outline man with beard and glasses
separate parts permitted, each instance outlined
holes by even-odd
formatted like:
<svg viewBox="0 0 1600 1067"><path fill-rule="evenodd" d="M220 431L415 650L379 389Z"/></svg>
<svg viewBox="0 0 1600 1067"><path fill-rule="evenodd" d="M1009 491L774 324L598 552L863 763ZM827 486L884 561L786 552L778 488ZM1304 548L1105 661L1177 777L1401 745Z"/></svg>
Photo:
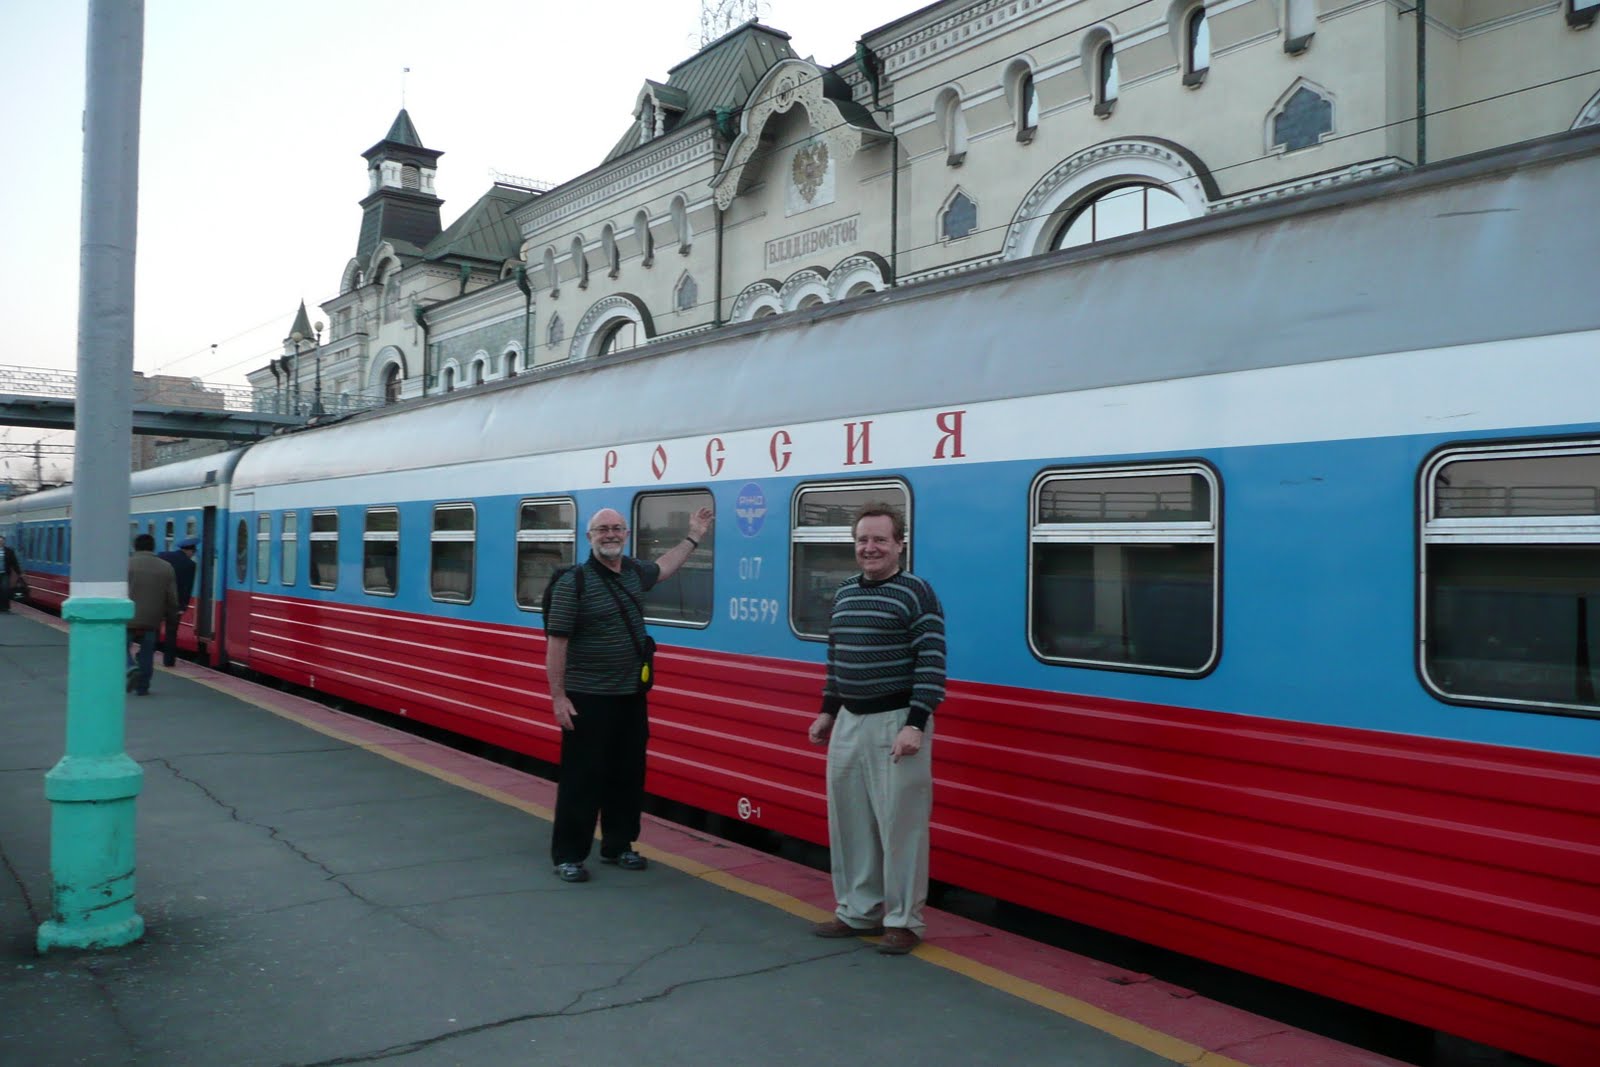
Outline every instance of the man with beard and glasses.
<svg viewBox="0 0 1600 1067"><path fill-rule="evenodd" d="M649 862L633 848L640 831L648 734L647 691L654 643L645 630L643 596L659 582L673 577L710 531L714 516L711 508L700 508L689 520L687 536L652 563L624 555L629 530L621 513L609 508L598 511L588 522L589 560L555 577L546 616L547 672L554 716L562 731L559 781L552 837L552 857L557 875L566 882L584 882L590 877L583 864L590 853L597 817L601 828L601 861L631 871L643 870Z"/></svg>

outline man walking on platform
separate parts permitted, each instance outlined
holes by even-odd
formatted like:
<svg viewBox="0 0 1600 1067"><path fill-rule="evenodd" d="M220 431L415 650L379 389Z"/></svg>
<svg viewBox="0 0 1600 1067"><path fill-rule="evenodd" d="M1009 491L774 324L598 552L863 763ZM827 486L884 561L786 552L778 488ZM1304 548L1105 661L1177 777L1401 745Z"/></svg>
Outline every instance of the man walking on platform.
<svg viewBox="0 0 1600 1067"><path fill-rule="evenodd" d="M905 533L901 513L881 504L869 504L858 513L852 528L860 574L844 582L834 596L822 709L807 733L814 744L828 743L827 784L831 872L837 904L835 918L812 927L815 935L829 939L883 934L878 952L893 955L908 954L920 943L928 884L929 828L932 801L931 714L943 699L946 673L944 615L930 584L900 569Z"/></svg>
<svg viewBox="0 0 1600 1067"><path fill-rule="evenodd" d="M191 536L179 542L176 550L171 550L159 554L159 558L168 562L174 570L178 600L177 616L168 619L163 627L164 635L161 645L164 666L173 667L176 663L179 624L191 598L197 566L194 561L199 541Z"/></svg>
<svg viewBox="0 0 1600 1067"><path fill-rule="evenodd" d="M643 594L678 571L710 531L714 516L711 508L701 508L689 519L687 536L652 563L624 556L629 530L620 512L605 508L589 519L588 538L592 551L587 561L554 577L545 620L547 639L547 675L554 716L562 731L559 780L552 839L552 857L557 875L569 883L589 880L584 863L590 853L597 817L601 828L601 862L641 871L649 864L633 847L639 834L643 802L648 732L647 700L654 643L645 629Z"/></svg>
<svg viewBox="0 0 1600 1067"><path fill-rule="evenodd" d="M6 544L4 536L0 536L0 556L4 556L0 563L0 612L9 611L13 590L26 587L24 577L17 555L14 550Z"/></svg>
<svg viewBox="0 0 1600 1067"><path fill-rule="evenodd" d="M129 642L137 644L137 655L129 649L126 688L138 695L148 695L154 666L153 662L159 627L177 614L178 595L173 567L155 554L155 539L150 533L141 533L135 537L128 565L128 591L135 610L128 626Z"/></svg>

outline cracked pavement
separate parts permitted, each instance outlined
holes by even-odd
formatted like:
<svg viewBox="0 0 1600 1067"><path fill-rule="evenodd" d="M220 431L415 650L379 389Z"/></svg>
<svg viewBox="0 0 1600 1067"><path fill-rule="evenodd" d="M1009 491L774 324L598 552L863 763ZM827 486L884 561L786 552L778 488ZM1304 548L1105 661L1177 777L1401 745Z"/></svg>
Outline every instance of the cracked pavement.
<svg viewBox="0 0 1600 1067"><path fill-rule="evenodd" d="M32 942L50 904L49 815L42 778L63 752L67 636L17 614L0 618L0 703L7 732L0 761L0 1063L38 1067L85 1064L137 1067L506 1064L796 1064L835 1063L1154 1065L1172 1062L1052 1012L913 958L881 958L865 941L829 942L808 937L803 920L660 863L640 874L599 867L588 885L565 885L552 876L547 859L549 824L517 809L312 730L171 673L158 673L150 699L128 702L127 751L146 772L138 806L136 905L148 924L143 940L119 950L37 956Z"/></svg>

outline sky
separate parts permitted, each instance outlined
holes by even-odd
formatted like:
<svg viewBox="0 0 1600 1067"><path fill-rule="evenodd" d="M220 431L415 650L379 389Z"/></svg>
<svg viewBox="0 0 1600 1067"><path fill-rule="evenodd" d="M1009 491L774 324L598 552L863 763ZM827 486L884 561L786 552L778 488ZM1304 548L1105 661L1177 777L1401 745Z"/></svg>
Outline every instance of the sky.
<svg viewBox="0 0 1600 1067"><path fill-rule="evenodd" d="M627 128L642 80L659 79L699 47L701 0L453 0L283 0L269 5L227 0L148 0L145 8L136 276L134 369L242 386L245 374L279 353L301 299L315 323L355 248L367 178L362 152L383 138L403 102L425 146L442 151L436 183L446 227L492 184L491 171L559 184L595 167ZM0 217L9 248L0 261L0 304L12 342L0 365L72 370L76 364L87 0L0 0L0 141L11 153ZM790 33L795 52L829 65L851 57L858 37L923 6L927 0L764 0L761 21ZM0 429L0 440L64 442L71 437Z"/></svg>

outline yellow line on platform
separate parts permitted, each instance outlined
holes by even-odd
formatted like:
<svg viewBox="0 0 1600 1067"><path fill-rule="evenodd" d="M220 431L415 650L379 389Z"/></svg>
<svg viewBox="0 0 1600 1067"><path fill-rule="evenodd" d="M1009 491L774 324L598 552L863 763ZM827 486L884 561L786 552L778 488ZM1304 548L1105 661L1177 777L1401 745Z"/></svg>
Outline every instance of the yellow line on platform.
<svg viewBox="0 0 1600 1067"><path fill-rule="evenodd" d="M924 943L912 952L915 957L1105 1033L1114 1038L1186 1067L1250 1067L1242 1062L1160 1032L1096 1006L935 945ZM553 818L553 811L380 745L371 744L350 733L242 693L194 674L183 674L188 679L323 734L547 821ZM812 922L825 920L832 914L780 890L749 881L728 872L643 843L638 848L648 858L690 876Z"/></svg>

